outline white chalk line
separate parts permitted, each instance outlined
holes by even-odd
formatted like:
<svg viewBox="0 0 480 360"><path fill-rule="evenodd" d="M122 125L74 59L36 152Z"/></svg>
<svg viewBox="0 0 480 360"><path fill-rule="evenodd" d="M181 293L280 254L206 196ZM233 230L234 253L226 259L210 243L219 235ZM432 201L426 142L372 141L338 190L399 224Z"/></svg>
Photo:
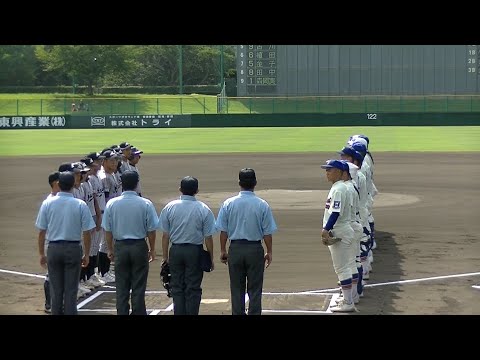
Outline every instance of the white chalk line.
<svg viewBox="0 0 480 360"><path fill-rule="evenodd" d="M480 275L480 272L474 272L470 273L456 274L438 276L396 281L377 283L364 285L364 287L372 287L394 285L399 285L419 282L439 280L453 278L475 276ZM335 292L340 291L339 287L334 288L311 290L296 292L266 292L262 295L310 295ZM325 311L317 310L262 310L263 312L282 313L306 313L310 312L321 313L331 313L330 307L335 304L335 299L340 295L336 294L333 294L331 299L329 308ZM117 310L101 309L83 309L81 308L102 294L108 292L113 293L116 291L97 291L76 306L79 311L115 311ZM32 277L37 278L45 279L45 275L41 275L15 271L0 269L0 273L5 273ZM173 311L173 301L166 309L149 309L156 314L149 314L152 315L156 315L162 311ZM146 294L166 293L166 291L146 291ZM245 303L247 303L249 299L247 292L245 295ZM480 289L480 285L473 285L472 288L476 289ZM105 287L114 289L116 287L105 285Z"/></svg>
<svg viewBox="0 0 480 360"><path fill-rule="evenodd" d="M400 285L410 283L438 280L453 278L463 277L476 276L480 275L480 272L476 272L472 273L468 273L448 275L431 277L422 278L406 280L395 281L369 284L364 285L364 287L372 287L392 285ZM341 288L337 287L337 288L328 289L314 290L300 292L297 294L304 293L321 293L328 292L337 291Z"/></svg>

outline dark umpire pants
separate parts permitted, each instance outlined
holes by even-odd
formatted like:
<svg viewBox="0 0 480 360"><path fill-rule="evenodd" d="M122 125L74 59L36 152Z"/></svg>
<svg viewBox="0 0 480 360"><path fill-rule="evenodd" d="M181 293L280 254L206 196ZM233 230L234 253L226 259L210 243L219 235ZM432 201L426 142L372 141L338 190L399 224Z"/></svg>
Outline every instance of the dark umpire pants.
<svg viewBox="0 0 480 360"><path fill-rule="evenodd" d="M200 258L203 245L185 244L172 244L169 255L169 263L171 274L172 295L174 304L174 315L198 315L199 311L202 294L201 284L203 279L203 271L200 265Z"/></svg>
<svg viewBox="0 0 480 360"><path fill-rule="evenodd" d="M129 315L130 306L129 303L131 290L132 315L146 315L145 294L149 270L148 253L148 246L145 239L130 239L126 240L116 240L114 245L115 253L115 266L116 300L117 315Z"/></svg>
<svg viewBox="0 0 480 360"><path fill-rule="evenodd" d="M249 297L248 315L261 315L262 309L262 295L264 272L264 250L261 241L235 240L231 240L230 246L228 252L228 262L232 307L232 315L245 315L245 288Z"/></svg>
<svg viewBox="0 0 480 360"><path fill-rule="evenodd" d="M52 315L77 315L77 296L81 266L82 249L79 241L50 241L48 246L47 257L47 264L49 277L52 307L51 305Z"/></svg>

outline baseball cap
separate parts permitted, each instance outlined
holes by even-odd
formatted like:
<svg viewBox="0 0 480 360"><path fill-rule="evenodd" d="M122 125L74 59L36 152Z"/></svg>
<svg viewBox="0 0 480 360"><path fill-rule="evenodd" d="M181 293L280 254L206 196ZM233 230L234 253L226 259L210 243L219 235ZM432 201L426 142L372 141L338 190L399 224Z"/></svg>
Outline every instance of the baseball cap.
<svg viewBox="0 0 480 360"><path fill-rule="evenodd" d="M131 153L135 155L138 155L143 153L143 151L138 149L135 147L131 147Z"/></svg>
<svg viewBox="0 0 480 360"><path fill-rule="evenodd" d="M346 155L350 156L354 158L356 150L349 146L347 147L343 147L341 151L339 152L337 152L341 155Z"/></svg>
<svg viewBox="0 0 480 360"><path fill-rule="evenodd" d="M347 162L347 166L349 167L349 171L350 175L352 178L356 178L359 167L353 163Z"/></svg>
<svg viewBox="0 0 480 360"><path fill-rule="evenodd" d="M327 162L323 165L321 165L321 168L325 169L334 168L340 169L342 171L347 171L348 165L346 165L340 160L336 160L330 159L326 161Z"/></svg>
<svg viewBox="0 0 480 360"><path fill-rule="evenodd" d="M355 143L359 143L365 146L365 150L366 149L368 148L368 144L366 140L362 138L358 137L356 138L352 138L354 139L350 140L348 144L351 146Z"/></svg>
<svg viewBox="0 0 480 360"><path fill-rule="evenodd" d="M85 156L88 158L92 159L94 161L98 160L105 159L105 156L104 156L97 152L92 152Z"/></svg>
<svg viewBox="0 0 480 360"><path fill-rule="evenodd" d="M84 164L84 165L88 167L89 166L93 164L94 160L89 157L87 157L80 159L80 162Z"/></svg>
<svg viewBox="0 0 480 360"><path fill-rule="evenodd" d="M130 143L126 142L121 142L123 143L119 144L119 148L123 150L128 148L132 148L132 145Z"/></svg>
<svg viewBox="0 0 480 360"><path fill-rule="evenodd" d="M90 168L82 162L80 160L79 162L75 162L71 164L75 172L78 170L82 173L86 173L86 172L90 171Z"/></svg>
<svg viewBox="0 0 480 360"><path fill-rule="evenodd" d="M118 156L117 152L113 150L109 149L111 150L107 150L101 154L108 160L109 159L117 158Z"/></svg>
<svg viewBox="0 0 480 360"><path fill-rule="evenodd" d="M73 163L62 163L59 167L58 171L61 172L73 172L75 173L88 172L90 169L87 167L81 162L75 162Z"/></svg>
<svg viewBox="0 0 480 360"><path fill-rule="evenodd" d="M367 144L367 148L369 144L369 140L368 136L361 134L357 134L355 135L350 136L349 141L351 140L355 140L359 138L361 138L365 140L366 140Z"/></svg>
<svg viewBox="0 0 480 360"><path fill-rule="evenodd" d="M362 154L362 157L367 151L366 145L360 142L356 141L350 146L358 152Z"/></svg>

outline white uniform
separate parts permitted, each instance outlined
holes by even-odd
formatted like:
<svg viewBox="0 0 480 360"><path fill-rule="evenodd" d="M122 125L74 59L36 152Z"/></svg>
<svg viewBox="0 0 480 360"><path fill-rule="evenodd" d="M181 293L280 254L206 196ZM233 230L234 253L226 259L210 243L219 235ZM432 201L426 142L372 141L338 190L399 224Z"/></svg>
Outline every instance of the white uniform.
<svg viewBox="0 0 480 360"><path fill-rule="evenodd" d="M339 213L339 217L333 227L332 232L334 236L343 239L329 247L331 254L334 269L340 281L346 280L352 278L351 263L351 247L354 237L354 232L350 224L349 214L350 214L348 189L343 180L339 180L332 185L327 198L324 214L323 223L323 227L325 227L331 214L335 212Z"/></svg>

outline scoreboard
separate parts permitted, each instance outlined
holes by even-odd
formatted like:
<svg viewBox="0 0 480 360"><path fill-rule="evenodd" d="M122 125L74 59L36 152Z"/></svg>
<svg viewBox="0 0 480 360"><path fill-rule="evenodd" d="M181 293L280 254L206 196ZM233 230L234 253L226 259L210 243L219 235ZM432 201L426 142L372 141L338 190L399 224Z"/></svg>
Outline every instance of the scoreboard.
<svg viewBox="0 0 480 360"><path fill-rule="evenodd" d="M469 95L480 94L480 45L237 45L236 51L237 71L237 96L346 96L369 95Z"/></svg>
<svg viewBox="0 0 480 360"><path fill-rule="evenodd" d="M277 81L277 45L237 45L237 77L238 75L237 86L242 87L242 91L248 95L274 93L276 89Z"/></svg>

